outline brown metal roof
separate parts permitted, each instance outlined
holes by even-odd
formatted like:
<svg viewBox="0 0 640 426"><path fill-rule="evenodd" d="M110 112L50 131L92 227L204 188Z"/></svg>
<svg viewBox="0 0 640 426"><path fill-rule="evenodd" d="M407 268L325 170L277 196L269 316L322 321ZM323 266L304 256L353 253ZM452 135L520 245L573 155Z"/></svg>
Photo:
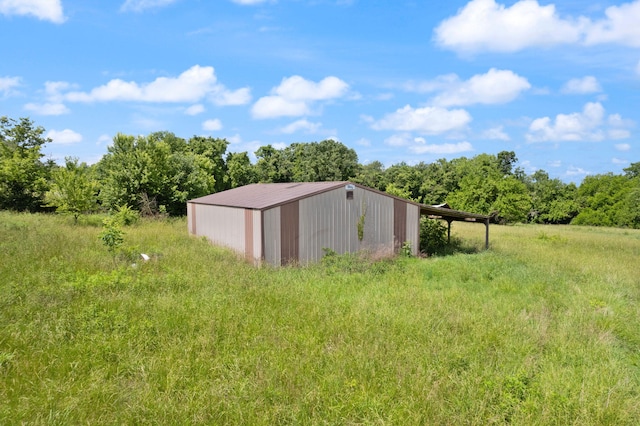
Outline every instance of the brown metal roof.
<svg viewBox="0 0 640 426"><path fill-rule="evenodd" d="M200 204L234 207L261 210L270 208L296 200L344 186L349 182L314 182L292 183L264 183L252 184L216 193L188 201L193 203Z"/></svg>
<svg viewBox="0 0 640 426"><path fill-rule="evenodd" d="M345 181L335 182L312 182L290 183L264 183L252 184L216 193L188 201L197 204L214 205L262 210L274 207L293 201L341 187L349 184L394 198L419 206L421 214L434 218L456 221L474 221L483 222L489 219L489 216L450 209L447 205L431 206L417 203L371 188Z"/></svg>
<svg viewBox="0 0 640 426"><path fill-rule="evenodd" d="M375 189L345 181L336 182L313 182L291 183L266 183L252 184L190 200L188 202L198 204L223 206L259 210L263 210L279 206L298 200L348 185L352 185L415 205L419 207L421 215L425 215L430 218L446 220L449 224L449 230L452 221L464 221L484 223L486 227L486 241L485 246L489 248L489 222L490 216L451 209L447 204L433 206L421 204L386 193Z"/></svg>

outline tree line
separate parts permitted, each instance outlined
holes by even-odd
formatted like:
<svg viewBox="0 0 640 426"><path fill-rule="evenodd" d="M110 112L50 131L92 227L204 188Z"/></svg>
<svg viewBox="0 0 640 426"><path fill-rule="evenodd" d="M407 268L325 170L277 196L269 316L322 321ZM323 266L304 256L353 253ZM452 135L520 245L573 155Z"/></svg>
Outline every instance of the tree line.
<svg viewBox="0 0 640 426"><path fill-rule="evenodd" d="M496 221L505 223L524 222L556 224L571 224L640 228L640 162L633 163L619 175L610 173L586 176L579 186L553 178L542 169L528 175L517 164L518 160L514 151L502 151L495 155L486 154L412 165L401 163L386 167L378 161L360 165L355 151L334 140L295 143L280 149L268 145L260 147L255 153L257 161L252 163L247 152L235 153L227 151L229 143L225 139L197 136L185 139L170 132L155 132L145 136L117 134L99 162L92 165L81 163L75 158L66 158L63 167L44 157L42 147L51 141L44 136L45 130L27 118L15 119L0 116L0 208L21 211L57 211L78 216L86 212L115 210L124 207L135 209L146 215L184 215L188 199L256 182L352 181L424 204L448 204L451 208L492 215Z"/></svg>

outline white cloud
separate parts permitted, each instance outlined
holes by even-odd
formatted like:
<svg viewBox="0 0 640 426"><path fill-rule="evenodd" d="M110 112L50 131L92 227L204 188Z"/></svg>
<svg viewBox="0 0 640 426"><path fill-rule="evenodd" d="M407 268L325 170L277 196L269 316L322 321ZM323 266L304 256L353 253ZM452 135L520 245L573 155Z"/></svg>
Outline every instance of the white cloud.
<svg viewBox="0 0 640 426"><path fill-rule="evenodd" d="M272 91L273 94L291 100L300 100L304 101L321 100L326 100L343 96L349 88L348 84L336 77L332 76L327 77L317 83L305 79L299 76L293 76L288 78L283 79L280 85Z"/></svg>
<svg viewBox="0 0 640 426"><path fill-rule="evenodd" d="M284 78L279 86L272 89L269 96L261 97L254 105L251 111L254 118L264 119L285 116L301 116L310 114L313 103L320 101L326 101L343 97L347 92L349 88L348 84L336 77L331 76L325 78L318 83L307 80L299 76L293 76L288 78Z"/></svg>
<svg viewBox="0 0 640 426"><path fill-rule="evenodd" d="M396 134L392 135L384 140L384 143L390 146L395 147L400 147L410 145L413 140L412 136L406 132L402 134Z"/></svg>
<svg viewBox="0 0 640 426"><path fill-rule="evenodd" d="M437 107L414 108L408 105L392 113L388 114L380 120L373 122L371 127L376 130L415 131L425 134L438 134L454 130L459 130L465 127L472 119L468 112L461 109L453 110Z"/></svg>
<svg viewBox="0 0 640 426"><path fill-rule="evenodd" d="M371 142L369 139L365 138L361 138L355 141L356 146L357 145L365 147L369 147L371 146Z"/></svg>
<svg viewBox="0 0 640 426"><path fill-rule="evenodd" d="M322 124L320 123L316 123L310 122L305 119L301 119L281 128L279 132L287 134L292 134L300 131L304 131L306 133L315 133L321 128Z"/></svg>
<svg viewBox="0 0 640 426"><path fill-rule="evenodd" d="M580 175L584 176L592 173L584 169L579 167L573 166L569 166L566 172L564 173L568 176L580 176Z"/></svg>
<svg viewBox="0 0 640 426"><path fill-rule="evenodd" d="M586 94L597 93L602 91L600 84L594 76L584 76L586 77L571 79L565 84L561 90L562 93L569 94Z"/></svg>
<svg viewBox="0 0 640 426"><path fill-rule="evenodd" d="M61 81L46 81L45 84L45 92L50 102L61 102L64 98L62 92L73 89L77 88L77 86L67 82Z"/></svg>
<svg viewBox="0 0 640 426"><path fill-rule="evenodd" d="M492 68L485 74L478 74L465 81L450 78L442 93L436 96L432 101L433 104L441 106L462 106L476 104L501 104L509 102L513 100L523 91L527 90L532 87L527 80L509 70L500 70Z"/></svg>
<svg viewBox="0 0 640 426"><path fill-rule="evenodd" d="M640 60L636 66L636 69L635 70L638 75L640 75Z"/></svg>
<svg viewBox="0 0 640 426"><path fill-rule="evenodd" d="M504 126L498 126L487 130L482 133L482 138L487 139L494 140L498 140L509 141L510 139L509 135L504 132Z"/></svg>
<svg viewBox="0 0 640 426"><path fill-rule="evenodd" d="M278 96L267 96L259 99L253 106L251 110L252 116L259 119L282 117L283 116L302 116L310 113L310 109L306 103L302 101L291 101Z"/></svg>
<svg viewBox="0 0 640 426"><path fill-rule="evenodd" d="M242 88L234 91L224 90L214 93L211 100L215 104L219 106L246 105L251 101L251 94L249 88Z"/></svg>
<svg viewBox="0 0 640 426"><path fill-rule="evenodd" d="M635 1L615 6L608 7L605 11L606 18L592 24L589 28L585 38L585 44L590 45L605 43L616 43L633 47L640 47L640 27L638 24L640 21L640 1Z"/></svg>
<svg viewBox="0 0 640 426"><path fill-rule="evenodd" d="M203 130L208 131L217 131L222 129L223 127L221 121L218 119L210 119L203 122L202 125Z"/></svg>
<svg viewBox="0 0 640 426"><path fill-rule="evenodd" d="M424 143L424 139L422 139L422 143L410 147L409 150L416 154L436 154L440 155L445 154L457 154L459 153L473 151L473 147L470 143L465 141L463 142L452 144L453 143L437 144L428 144ZM420 142L421 138L417 138L416 141Z"/></svg>
<svg viewBox="0 0 640 426"><path fill-rule="evenodd" d="M169 77L160 77L149 83L139 84L131 81L127 82L120 79L115 79L102 86L97 87L88 92L69 92L64 95L65 99L72 102L99 102L122 101L157 102L196 102L208 96L212 102L227 105L230 100L237 102L238 98L233 92L229 92L224 86L218 83L213 67L204 67L195 65L175 78ZM243 95L242 100L247 101L248 89L240 89Z"/></svg>
<svg viewBox="0 0 640 426"><path fill-rule="evenodd" d="M127 0L121 6L120 10L126 12L130 11L135 12L141 12L145 10L150 9L162 7L169 5L175 2L177 0Z"/></svg>
<svg viewBox="0 0 640 426"><path fill-rule="evenodd" d="M61 0L0 0L0 13L7 15L31 15L41 20L50 21L54 23L63 23L65 20Z"/></svg>
<svg viewBox="0 0 640 426"><path fill-rule="evenodd" d="M573 20L565 20L558 16L554 5L541 6L536 0L521 0L509 7L498 3L494 0L472 0L466 6L459 10L458 14L445 20L435 29L435 38L438 44L446 48L461 52L489 51L506 52L514 52L531 46L549 46L565 43L574 43L579 41L582 29L586 23L585 19Z"/></svg>
<svg viewBox="0 0 640 426"><path fill-rule="evenodd" d="M202 113L206 110L202 104L195 104L185 109L184 113L187 115L194 116Z"/></svg>
<svg viewBox="0 0 640 426"><path fill-rule="evenodd" d="M621 165L625 165L629 163L629 161L623 159L619 159L614 157L613 159L612 157L612 163L615 164Z"/></svg>
<svg viewBox="0 0 640 426"><path fill-rule="evenodd" d="M526 136L527 140L531 142L544 141L599 141L605 139L605 134L602 128L604 124L604 109L600 103L587 103L584 107L582 112L578 112L569 114L558 114L554 120L548 117L539 118L534 120L529 127L529 132Z"/></svg>
<svg viewBox="0 0 640 426"><path fill-rule="evenodd" d="M624 139L631 137L631 133L629 130L623 129L609 129L607 133L609 139L617 140Z"/></svg>
<svg viewBox="0 0 640 426"><path fill-rule="evenodd" d="M81 142L83 139L82 135L72 130L68 129L65 129L61 131L51 130L47 132L46 137L52 139L53 143L58 144L72 144Z"/></svg>
<svg viewBox="0 0 640 426"><path fill-rule="evenodd" d="M460 9L456 15L442 21L434 32L435 41L443 47L463 53L486 51L503 52L513 52L533 47L546 47L564 44L594 45L598 44L611 43L640 48L640 28L637 24L640 20L640 0L636 0L607 8L602 19L593 21L583 16L563 18L558 15L554 4L542 6L535 0L521 0L508 7L493 0L471 0L466 6Z"/></svg>
<svg viewBox="0 0 640 426"><path fill-rule="evenodd" d="M0 95L5 96L10 96L16 93L14 89L20 86L21 82L20 77L0 77Z"/></svg>
<svg viewBox="0 0 640 426"><path fill-rule="evenodd" d="M630 151L631 147L631 145L627 143L624 143L620 144L616 144L615 146L616 150L624 152L629 151Z"/></svg>
<svg viewBox="0 0 640 426"><path fill-rule="evenodd" d="M244 5L254 5L264 3L268 1L269 0L232 0L232 2L237 4Z"/></svg>
<svg viewBox="0 0 640 426"><path fill-rule="evenodd" d="M104 144L108 145L111 144L112 140L113 140L112 137L106 134L101 134L103 135L100 135L96 143L97 146L106 145Z"/></svg>
<svg viewBox="0 0 640 426"><path fill-rule="evenodd" d="M30 111L36 114L43 115L48 115L52 116L61 115L69 113L69 109L65 105L61 103L47 103L41 104L29 103L24 106L25 110Z"/></svg>

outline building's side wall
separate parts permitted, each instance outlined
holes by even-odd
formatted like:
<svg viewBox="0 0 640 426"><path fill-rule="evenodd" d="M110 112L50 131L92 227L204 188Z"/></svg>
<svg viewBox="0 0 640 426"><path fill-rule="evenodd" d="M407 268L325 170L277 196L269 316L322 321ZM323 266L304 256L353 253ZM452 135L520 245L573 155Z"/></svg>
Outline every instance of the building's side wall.
<svg viewBox="0 0 640 426"><path fill-rule="evenodd" d="M276 207L262 212L262 243L263 257L265 262L272 265L281 265L281 239L280 241L281 231L280 227L281 223L280 207Z"/></svg>
<svg viewBox="0 0 640 426"><path fill-rule="evenodd" d="M187 203L187 225L189 233L193 235L196 235L196 225L195 206L197 206L193 203Z"/></svg>
<svg viewBox="0 0 640 426"><path fill-rule="evenodd" d="M347 199L347 192L343 187L310 197L299 201L299 262L304 263L314 262L321 259L324 253L324 248L330 249L340 254L364 249L372 251L385 250L393 250L393 199L377 193L357 187L353 190L353 199ZM362 239L360 241L358 228L362 217Z"/></svg>
<svg viewBox="0 0 640 426"><path fill-rule="evenodd" d="M361 189L362 193L361 205L364 201L364 237L360 245L360 249L372 252L382 252L382 254L392 253L393 249L394 223L394 203L392 198L372 191Z"/></svg>
<svg viewBox="0 0 640 426"><path fill-rule="evenodd" d="M188 208L189 222L190 228L195 235L206 237L215 244L228 247L245 256L245 209L228 207L205 205L189 203L194 207Z"/></svg>
<svg viewBox="0 0 640 426"><path fill-rule="evenodd" d="M257 265L261 264L263 256L262 233L262 212L258 210L252 210L253 234L253 238L252 242L253 246L253 263Z"/></svg>
<svg viewBox="0 0 640 426"><path fill-rule="evenodd" d="M407 211L408 203L402 200L394 199L394 244L394 250L397 252L405 241L407 237Z"/></svg>
<svg viewBox="0 0 640 426"><path fill-rule="evenodd" d="M420 208L415 205L407 203L406 231L406 239L411 245L412 255L418 255L419 251L419 231Z"/></svg>

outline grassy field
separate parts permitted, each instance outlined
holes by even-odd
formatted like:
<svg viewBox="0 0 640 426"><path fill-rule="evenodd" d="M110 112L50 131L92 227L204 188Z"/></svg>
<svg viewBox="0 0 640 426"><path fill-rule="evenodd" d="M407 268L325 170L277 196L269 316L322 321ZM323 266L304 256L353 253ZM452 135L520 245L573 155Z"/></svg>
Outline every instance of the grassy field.
<svg viewBox="0 0 640 426"><path fill-rule="evenodd" d="M99 218L83 218L77 227L66 217L0 213L0 424L264 424L517 424L640 425L640 231L576 227L515 226L491 228L491 251L422 259L400 259L372 264L348 256L307 268L253 268L226 251L187 235L185 220L149 221L126 228L125 246L153 256L145 263L113 258L99 240ZM484 225L454 223L453 232L471 246L483 246Z"/></svg>

